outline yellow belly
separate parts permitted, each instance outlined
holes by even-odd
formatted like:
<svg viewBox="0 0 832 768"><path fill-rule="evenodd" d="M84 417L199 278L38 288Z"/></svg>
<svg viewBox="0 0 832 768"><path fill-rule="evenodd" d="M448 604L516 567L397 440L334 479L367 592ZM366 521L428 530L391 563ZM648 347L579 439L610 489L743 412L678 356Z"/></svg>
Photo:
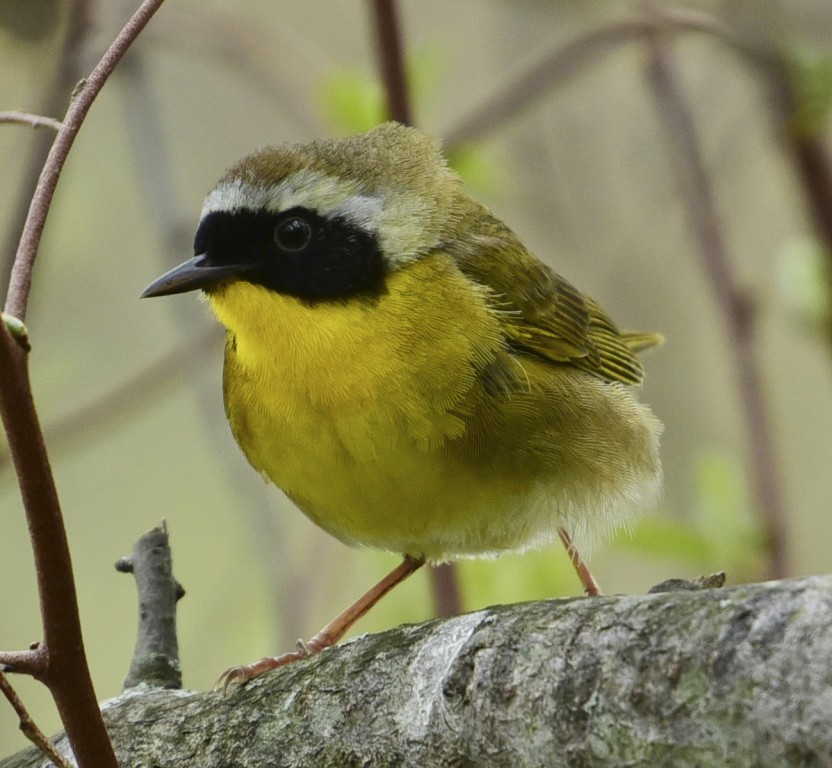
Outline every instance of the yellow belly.
<svg viewBox="0 0 832 768"><path fill-rule="evenodd" d="M561 523L593 529L615 525L658 487L657 422L625 389L570 368L512 356L505 351L498 315L450 262L438 257L423 259L390 275L386 293L374 300L306 304L245 282L233 283L210 296L215 312L229 331L225 375L225 402L233 433L252 465L287 493L315 523L343 540L435 560L521 548L548 538ZM622 459L625 447L632 458Z"/></svg>

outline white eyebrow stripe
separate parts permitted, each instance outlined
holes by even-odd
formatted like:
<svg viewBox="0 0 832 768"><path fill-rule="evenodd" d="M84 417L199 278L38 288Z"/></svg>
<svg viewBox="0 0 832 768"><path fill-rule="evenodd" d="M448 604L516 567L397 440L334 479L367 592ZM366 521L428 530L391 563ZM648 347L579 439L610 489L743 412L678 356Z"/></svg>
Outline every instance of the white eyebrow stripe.
<svg viewBox="0 0 832 768"><path fill-rule="evenodd" d="M376 233L381 222L384 204L381 198L360 193L356 184L309 169L304 169L276 184L267 186L252 185L243 179L236 179L219 184L205 199L202 209L202 217L215 212L245 209L270 211L275 213L297 207L305 207L329 218L339 216L370 233Z"/></svg>
<svg viewBox="0 0 832 768"><path fill-rule="evenodd" d="M334 207L328 211L319 211L337 216L341 216L353 224L371 233L378 231L383 211L383 202L380 198L361 195L354 195L343 200L341 204Z"/></svg>

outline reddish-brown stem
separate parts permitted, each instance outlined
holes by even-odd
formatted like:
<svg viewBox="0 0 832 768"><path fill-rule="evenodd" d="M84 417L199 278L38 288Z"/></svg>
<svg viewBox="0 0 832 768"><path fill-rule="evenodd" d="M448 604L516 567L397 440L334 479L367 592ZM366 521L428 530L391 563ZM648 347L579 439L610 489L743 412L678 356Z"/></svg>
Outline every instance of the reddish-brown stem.
<svg viewBox="0 0 832 768"><path fill-rule="evenodd" d="M457 565L453 563L443 563L430 569L434 609L434 614L438 617L449 617L457 615L462 612L462 600L458 576Z"/></svg>
<svg viewBox="0 0 832 768"><path fill-rule="evenodd" d="M412 125L412 111L408 93L402 44L402 39L395 0L372 0L380 72L383 80L387 103L387 113L390 118L404 124Z"/></svg>

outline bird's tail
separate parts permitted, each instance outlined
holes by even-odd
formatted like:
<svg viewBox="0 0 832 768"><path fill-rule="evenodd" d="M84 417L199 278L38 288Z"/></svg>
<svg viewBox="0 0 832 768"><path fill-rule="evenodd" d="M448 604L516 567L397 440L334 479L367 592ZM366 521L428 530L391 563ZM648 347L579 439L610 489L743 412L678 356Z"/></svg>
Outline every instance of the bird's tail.
<svg viewBox="0 0 832 768"><path fill-rule="evenodd" d="M621 334L621 338L626 347L631 351L635 353L660 345L664 343L664 336L658 333L643 333L639 332L623 331Z"/></svg>

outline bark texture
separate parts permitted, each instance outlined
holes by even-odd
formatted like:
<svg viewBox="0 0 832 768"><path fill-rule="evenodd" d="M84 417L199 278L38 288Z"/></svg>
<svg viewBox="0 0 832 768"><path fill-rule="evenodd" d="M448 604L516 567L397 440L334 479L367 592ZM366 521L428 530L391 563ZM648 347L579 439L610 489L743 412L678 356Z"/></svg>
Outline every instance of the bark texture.
<svg viewBox="0 0 832 768"><path fill-rule="evenodd" d="M228 692L134 691L105 704L105 717L122 766L242 766L422 766L832 766L832 575L722 589L619 597L550 601L500 607L369 636L283 669ZM1 762L0 768L40 765L40 759L26 752Z"/></svg>
<svg viewBox="0 0 832 768"><path fill-rule="evenodd" d="M130 557L122 558L115 565L117 571L133 574L137 584L139 608L139 621L136 645L128 674L124 682L124 690L143 685L152 688L165 688L180 689L182 683L176 627L176 609L178 600L185 595L184 588L173 578L172 558L166 524L162 524L140 537L134 546Z"/></svg>

